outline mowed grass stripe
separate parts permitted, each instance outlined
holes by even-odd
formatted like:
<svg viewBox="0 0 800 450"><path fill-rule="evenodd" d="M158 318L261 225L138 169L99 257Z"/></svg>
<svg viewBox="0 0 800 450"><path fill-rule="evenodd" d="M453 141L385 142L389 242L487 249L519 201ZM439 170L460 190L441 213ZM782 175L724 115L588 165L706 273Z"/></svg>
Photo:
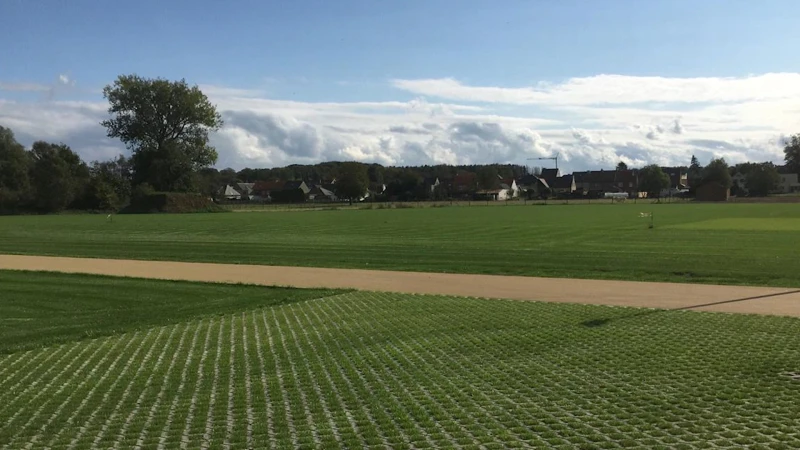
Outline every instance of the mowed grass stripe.
<svg viewBox="0 0 800 450"><path fill-rule="evenodd" d="M99 216L0 217L0 253L11 253L278 265L544 276L787 286L800 287L800 263L793 253L800 245L800 234L782 224L800 222L800 210L791 204L674 204L654 205L650 201L637 204L551 206L514 206L495 208L462 207L360 211L311 211L299 213L260 213L124 216L110 224ZM649 230L647 221L638 217L641 212L654 212L656 227Z"/></svg>

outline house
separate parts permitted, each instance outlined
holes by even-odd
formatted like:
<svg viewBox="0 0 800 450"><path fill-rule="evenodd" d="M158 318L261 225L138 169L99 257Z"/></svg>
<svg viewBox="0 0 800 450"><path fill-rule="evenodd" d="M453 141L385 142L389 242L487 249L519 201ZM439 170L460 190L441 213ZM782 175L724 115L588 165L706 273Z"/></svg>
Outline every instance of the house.
<svg viewBox="0 0 800 450"><path fill-rule="evenodd" d="M547 169L542 169L541 173L539 177L545 180L548 185L552 187L555 183L556 179L562 176L560 169L554 168L556 169L549 168L545 168Z"/></svg>
<svg viewBox="0 0 800 450"><path fill-rule="evenodd" d="M257 181L254 185L251 192L251 199L269 201L272 199L272 194L283 190L285 182L280 180L273 180L271 181Z"/></svg>
<svg viewBox="0 0 800 450"><path fill-rule="evenodd" d="M334 202L338 201L338 198L332 189L329 189L320 185L315 185L311 190L308 195L309 200L316 202Z"/></svg>
<svg viewBox="0 0 800 450"><path fill-rule="evenodd" d="M243 199L249 199L252 195L253 191L254 183L236 183L235 189L240 193Z"/></svg>
<svg viewBox="0 0 800 450"><path fill-rule="evenodd" d="M799 178L798 173L792 171L785 166L779 166L777 167L780 178L778 189L781 193L791 193L800 192L800 182Z"/></svg>
<svg viewBox="0 0 800 450"><path fill-rule="evenodd" d="M551 189L554 194L570 194L576 191L576 186L575 179L573 175L565 175L556 178L553 184L549 185Z"/></svg>
<svg viewBox="0 0 800 450"><path fill-rule="evenodd" d="M681 190L687 189L689 184L688 181L688 168L684 167L661 167L662 171L669 176L670 182L670 188Z"/></svg>
<svg viewBox="0 0 800 450"><path fill-rule="evenodd" d="M730 196L730 189L716 182L707 182L698 186L695 191L695 197L697 201L710 202L716 202L727 201Z"/></svg>
<svg viewBox="0 0 800 450"><path fill-rule="evenodd" d="M515 198L519 197L520 189L517 184L515 179L511 178L507 178L505 179L501 179L499 187L503 190L507 190L507 198Z"/></svg>
<svg viewBox="0 0 800 450"><path fill-rule="evenodd" d="M552 191L546 180L535 175L530 174L520 178L518 185L520 189L526 192L528 198L540 198L549 195Z"/></svg>
<svg viewBox="0 0 800 450"><path fill-rule="evenodd" d="M237 191L234 187L230 185L226 185L225 187L220 190L219 198L226 200L241 200L242 196L240 192Z"/></svg>
<svg viewBox="0 0 800 450"><path fill-rule="evenodd" d="M595 171L575 172L573 175L575 180L576 190L587 193L625 192L633 196L638 196L638 170L627 170Z"/></svg>
<svg viewBox="0 0 800 450"><path fill-rule="evenodd" d="M475 199L478 200L503 201L511 199L513 194L512 190L508 188L499 188L497 189L479 190L475 192Z"/></svg>
<svg viewBox="0 0 800 450"><path fill-rule="evenodd" d="M426 178L423 180L423 184L425 187L427 192L431 193L432 194L435 192L436 188L440 186L440 181L438 177L428 177L430 178Z"/></svg>
<svg viewBox="0 0 800 450"><path fill-rule="evenodd" d="M308 195L311 190L305 182L301 180L294 180L288 181L283 185L283 190L288 191L298 189L302 191L304 195Z"/></svg>

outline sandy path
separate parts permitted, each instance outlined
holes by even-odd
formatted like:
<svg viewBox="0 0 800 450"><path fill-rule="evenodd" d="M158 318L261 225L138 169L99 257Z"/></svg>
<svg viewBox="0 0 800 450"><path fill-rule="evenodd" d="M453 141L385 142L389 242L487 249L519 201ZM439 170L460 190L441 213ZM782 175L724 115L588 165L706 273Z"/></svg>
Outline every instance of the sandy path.
<svg viewBox="0 0 800 450"><path fill-rule="evenodd" d="M224 282L301 287L350 288L362 290L497 298L674 309L688 309L740 313L751 313L800 317L800 289L615 281L478 275L427 273L246 265L53 257L0 255L0 269L35 270L210 282Z"/></svg>

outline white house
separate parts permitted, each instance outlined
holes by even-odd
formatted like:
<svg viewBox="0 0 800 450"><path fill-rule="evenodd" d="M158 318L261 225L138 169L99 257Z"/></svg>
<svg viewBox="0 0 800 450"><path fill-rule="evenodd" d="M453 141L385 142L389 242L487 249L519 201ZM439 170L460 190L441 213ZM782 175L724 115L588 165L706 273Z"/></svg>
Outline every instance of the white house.
<svg viewBox="0 0 800 450"><path fill-rule="evenodd" d="M500 184L500 188L501 192L498 196L498 200L504 200L519 197L520 192L520 188L517 184L515 179L511 178L512 179L504 179Z"/></svg>
<svg viewBox="0 0 800 450"><path fill-rule="evenodd" d="M221 192L221 198L228 200L238 200L242 197L241 193L237 191L234 187L230 185L226 185Z"/></svg>
<svg viewBox="0 0 800 450"><path fill-rule="evenodd" d="M800 192L800 182L798 179L798 173L780 173L780 179L779 188L780 192L785 193L789 193Z"/></svg>

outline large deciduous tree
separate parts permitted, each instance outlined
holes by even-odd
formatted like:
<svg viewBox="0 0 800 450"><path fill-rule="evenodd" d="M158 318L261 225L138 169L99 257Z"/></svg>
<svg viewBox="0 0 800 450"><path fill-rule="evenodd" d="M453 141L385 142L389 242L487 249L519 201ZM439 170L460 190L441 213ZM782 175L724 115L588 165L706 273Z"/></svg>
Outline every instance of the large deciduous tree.
<svg viewBox="0 0 800 450"><path fill-rule="evenodd" d="M108 112L112 117L100 123L107 128L108 137L121 139L132 153L133 186L146 182L161 191L191 191L196 189L194 176L200 169L213 165L217 158L216 150L208 144L209 132L218 130L223 124L221 117L214 106L197 86L189 86L185 80L171 81L159 78L149 79L133 75L122 75L111 85L105 86L103 93L110 104Z"/></svg>
<svg viewBox="0 0 800 450"><path fill-rule="evenodd" d="M628 170L628 166L627 165L624 161L621 161L617 164L616 169L618 171L624 171Z"/></svg>
<svg viewBox="0 0 800 450"><path fill-rule="evenodd" d="M643 192L647 192L649 197L659 197L662 190L669 188L670 184L669 176L657 165L648 165L641 169L639 173L639 190Z"/></svg>
<svg viewBox="0 0 800 450"><path fill-rule="evenodd" d="M67 208L84 195L90 176L89 169L77 154L64 144L54 144L41 141L37 141L33 145L30 155L31 161L31 178L35 194L35 208L45 212L54 212L61 211Z"/></svg>
<svg viewBox="0 0 800 450"><path fill-rule="evenodd" d="M341 165L338 176L334 185L334 189L338 198L348 199L352 205L353 199L359 199L366 194L369 184L369 177L366 165L354 162L349 162Z"/></svg>
<svg viewBox="0 0 800 450"><path fill-rule="evenodd" d="M771 163L753 164L747 172L745 176L745 186L749 195L756 196L767 196L778 188L780 181L780 176L775 166Z"/></svg>
<svg viewBox="0 0 800 450"><path fill-rule="evenodd" d="M703 173L702 183L713 182L718 183L724 187L728 188L732 185L732 180L729 167L726 161L722 158L712 159L710 163L704 168Z"/></svg>
<svg viewBox="0 0 800 450"><path fill-rule="evenodd" d="M17 210L31 199L31 188L29 174L30 161L28 155L23 146L15 140L13 132L9 129L0 126L0 212Z"/></svg>
<svg viewBox="0 0 800 450"><path fill-rule="evenodd" d="M800 134L792 136L786 140L784 151L786 168L794 173L800 173Z"/></svg>

